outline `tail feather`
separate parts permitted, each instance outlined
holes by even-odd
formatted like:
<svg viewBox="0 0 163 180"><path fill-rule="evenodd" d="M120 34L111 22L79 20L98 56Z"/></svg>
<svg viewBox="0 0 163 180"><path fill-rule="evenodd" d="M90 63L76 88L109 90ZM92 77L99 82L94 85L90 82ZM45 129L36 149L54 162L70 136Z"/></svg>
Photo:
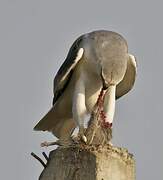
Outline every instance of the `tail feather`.
<svg viewBox="0 0 163 180"><path fill-rule="evenodd" d="M56 118L54 110L54 107L52 107L48 113L38 122L34 128L34 130L39 131L51 131L53 128L58 122L58 118Z"/></svg>
<svg viewBox="0 0 163 180"><path fill-rule="evenodd" d="M34 128L34 130L39 131L47 131L52 132L52 134L59 138L65 139L71 136L72 131L76 126L75 122L70 118L62 117L62 118L57 116L57 113L55 107L53 107L36 125Z"/></svg>

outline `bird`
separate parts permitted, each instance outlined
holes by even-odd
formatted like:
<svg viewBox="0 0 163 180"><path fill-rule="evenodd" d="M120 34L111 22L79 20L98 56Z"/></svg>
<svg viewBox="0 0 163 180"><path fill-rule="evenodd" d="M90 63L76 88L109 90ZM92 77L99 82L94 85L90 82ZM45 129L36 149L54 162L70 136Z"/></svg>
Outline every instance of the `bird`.
<svg viewBox="0 0 163 180"><path fill-rule="evenodd" d="M135 56L134 56L128 52L128 46L127 42L123 36L116 32L105 30L96 30L82 35L78 38L75 41L72 45L65 60L59 69L54 79L54 85L53 92L54 94L52 106L48 113L38 122L34 128L37 131L48 131L58 138L58 144L63 145L67 145L71 144L71 136L75 128L79 127L79 135L85 143L87 140L84 133L84 123L86 115L91 114L92 111L96 103L101 90L104 89L105 91L103 110L106 118L106 122L112 125L115 111L115 101L129 92L132 88L135 82L137 71L137 65ZM47 145L45 142L43 145Z"/></svg>

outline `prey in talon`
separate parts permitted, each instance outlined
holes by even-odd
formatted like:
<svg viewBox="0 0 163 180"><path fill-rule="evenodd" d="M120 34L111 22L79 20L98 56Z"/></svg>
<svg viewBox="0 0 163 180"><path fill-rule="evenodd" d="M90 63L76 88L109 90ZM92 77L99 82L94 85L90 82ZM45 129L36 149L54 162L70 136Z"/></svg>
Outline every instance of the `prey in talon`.
<svg viewBox="0 0 163 180"><path fill-rule="evenodd" d="M92 112L97 102L101 109L100 115L102 120L101 125L104 128L112 128L115 110L115 101L130 91L134 85L136 74L136 64L135 57L128 52L128 46L126 40L119 34L115 32L103 30L95 31L82 35L75 41L71 47L65 60L58 71L54 79L54 86L53 90L54 94L52 107L46 115L38 122L34 128L34 130L41 131L48 131L50 132L59 139L59 145L68 146L73 142L71 137L73 132L76 127L79 127L79 138L85 143L87 143L87 137L85 136L84 125L85 116L92 113ZM102 99L98 98L101 92L102 90Z"/></svg>

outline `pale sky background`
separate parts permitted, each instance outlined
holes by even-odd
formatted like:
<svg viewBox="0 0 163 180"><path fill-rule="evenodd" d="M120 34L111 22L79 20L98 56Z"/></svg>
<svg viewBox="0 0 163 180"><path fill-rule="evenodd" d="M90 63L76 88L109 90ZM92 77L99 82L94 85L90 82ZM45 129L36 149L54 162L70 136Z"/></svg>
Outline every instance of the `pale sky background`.
<svg viewBox="0 0 163 180"><path fill-rule="evenodd" d="M34 180L38 178L43 168L39 163L30 156L31 151L41 155L42 150L49 151L39 147L40 142L46 140L53 140L53 136L49 133L33 132L32 128L49 109L51 107L53 79L58 69L64 60L73 41L81 34L94 30L101 29L112 30L120 33L127 39L129 47L129 52L133 54L137 57L138 65L138 75L134 89L127 95L120 99L116 105L116 116L114 122L114 136L113 141L115 145L125 147L135 156L136 162L136 172L137 180L159 180L163 179L163 145L162 98L163 87L162 76L163 58L162 60L163 46L163 4L161 0L150 1L144 0L97 0L66 0L0 0L0 106L0 120L1 124L0 129L0 179L7 180L11 179L16 180Z"/></svg>

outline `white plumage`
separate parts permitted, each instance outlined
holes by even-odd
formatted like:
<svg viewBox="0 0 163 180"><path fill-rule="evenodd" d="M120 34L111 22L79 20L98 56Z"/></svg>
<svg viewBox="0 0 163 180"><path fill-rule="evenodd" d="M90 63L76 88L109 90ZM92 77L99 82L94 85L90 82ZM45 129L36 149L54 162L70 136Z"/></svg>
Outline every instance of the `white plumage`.
<svg viewBox="0 0 163 180"><path fill-rule="evenodd" d="M84 118L86 114L91 113L94 106L98 98L101 88L104 87L106 91L104 102L104 112L106 115L106 120L112 124L115 110L115 100L127 93L132 88L135 81L136 71L136 64L134 56L129 54L127 44L124 38L119 34L109 31L95 31L82 36L77 39L72 46L65 61L59 70L54 80L54 93L53 106L51 109L35 127L34 129L37 130L49 131L59 138L61 144L70 144L70 137L75 127L79 125L79 131L82 138L86 141L84 134Z"/></svg>

